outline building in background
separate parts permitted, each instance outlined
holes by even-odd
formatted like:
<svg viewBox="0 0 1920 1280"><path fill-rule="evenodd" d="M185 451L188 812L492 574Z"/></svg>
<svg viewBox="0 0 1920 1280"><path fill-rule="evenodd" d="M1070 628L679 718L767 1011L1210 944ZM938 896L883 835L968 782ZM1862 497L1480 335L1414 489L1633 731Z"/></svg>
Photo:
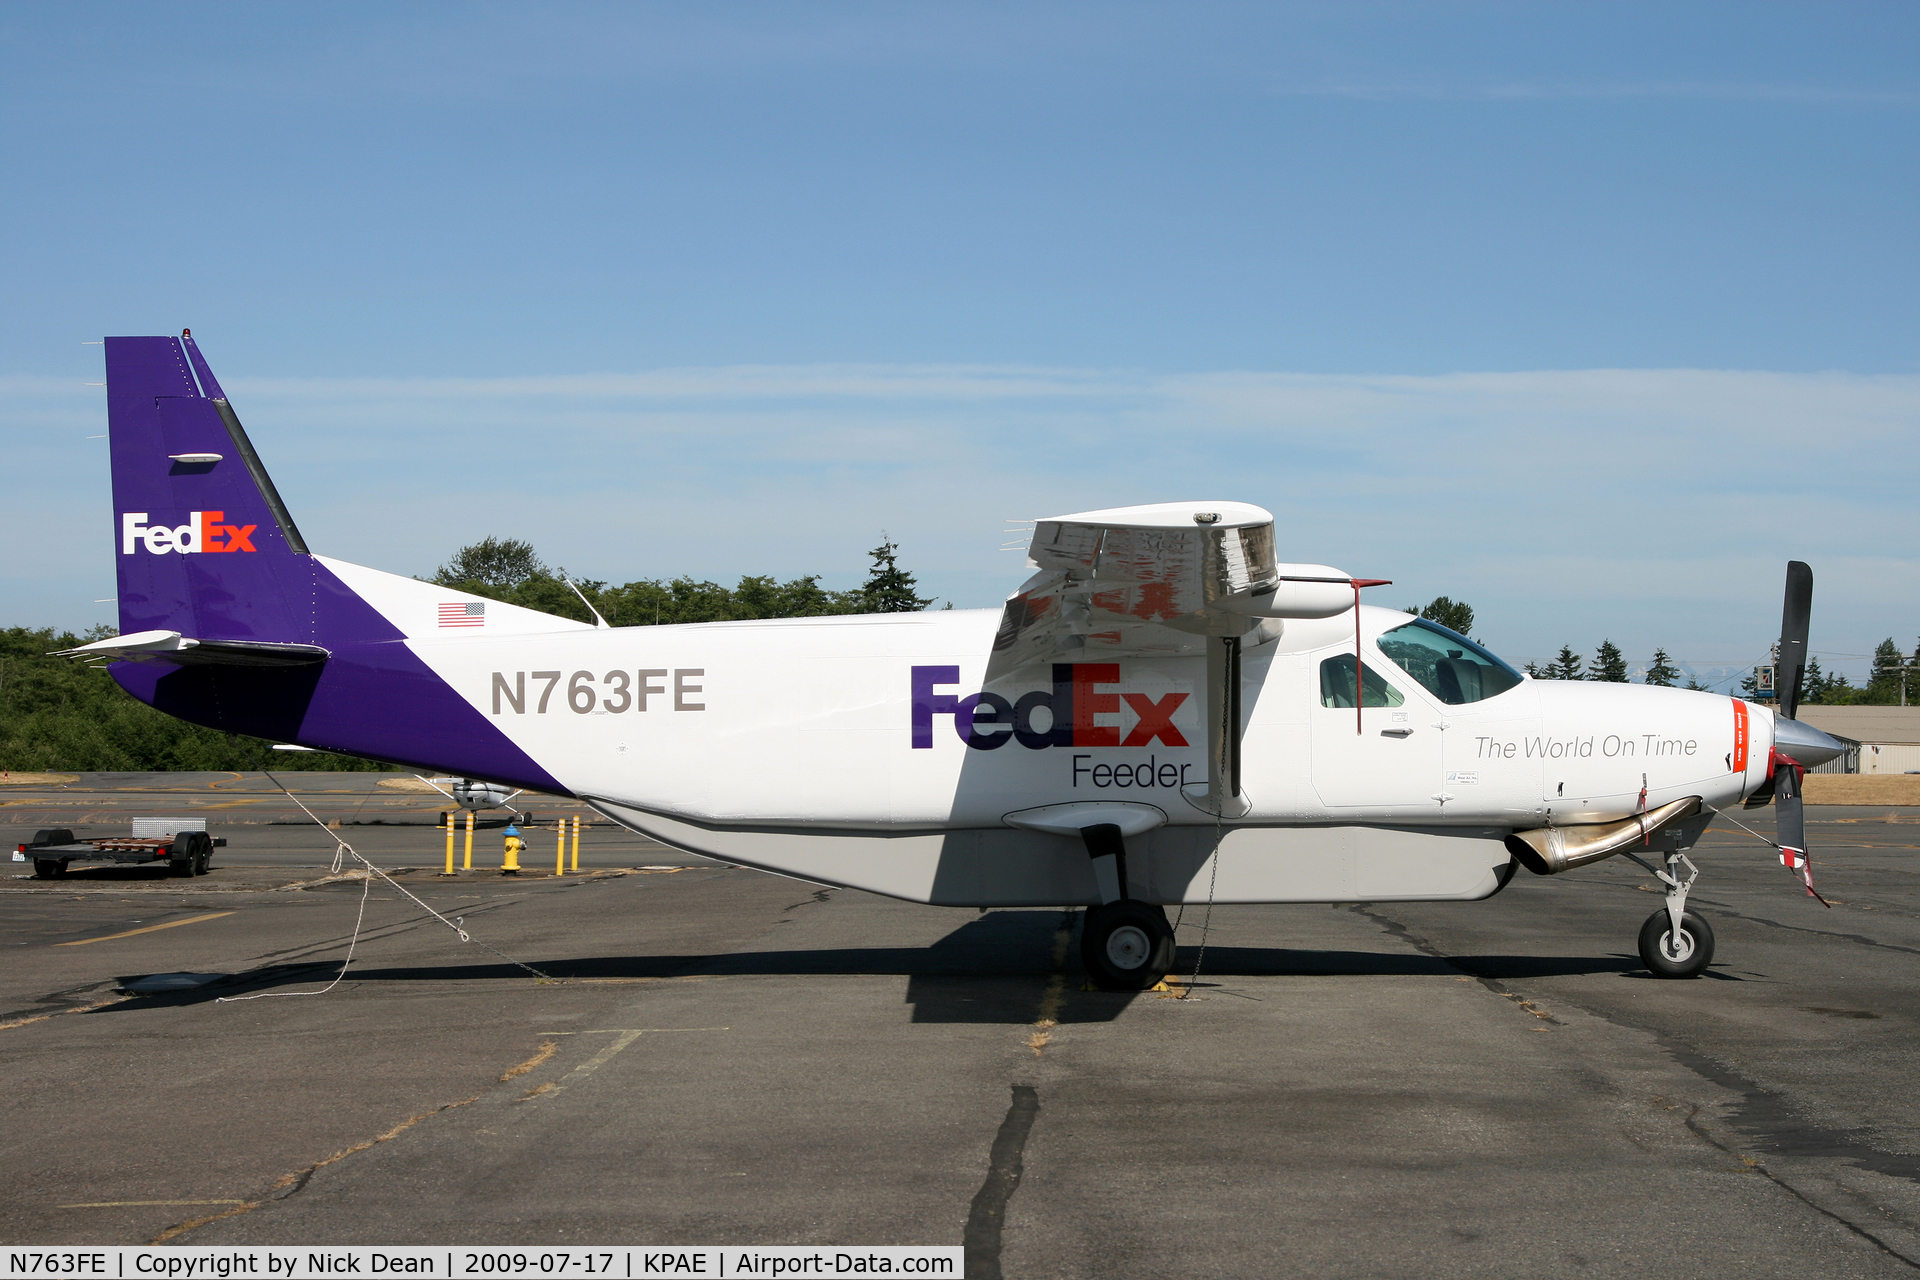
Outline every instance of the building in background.
<svg viewBox="0 0 1920 1280"><path fill-rule="evenodd" d="M1869 774L1895 774L1920 773L1920 707L1860 706L1801 706L1797 718L1847 742L1848 753L1820 767L1817 771Z"/></svg>

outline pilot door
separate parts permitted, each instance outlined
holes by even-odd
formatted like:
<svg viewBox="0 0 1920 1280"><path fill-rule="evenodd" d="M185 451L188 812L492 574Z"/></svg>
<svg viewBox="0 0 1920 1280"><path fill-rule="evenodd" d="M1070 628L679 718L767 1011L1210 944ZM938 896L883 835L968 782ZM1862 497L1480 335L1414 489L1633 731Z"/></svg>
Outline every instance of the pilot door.
<svg viewBox="0 0 1920 1280"><path fill-rule="evenodd" d="M1399 673L1366 665L1362 673L1360 705L1356 710L1356 666L1354 654L1327 657L1319 666L1319 703L1312 712L1313 782L1323 804L1330 808L1395 808L1407 816L1439 813L1443 758L1442 732L1434 725L1440 717L1413 692L1400 688Z"/></svg>

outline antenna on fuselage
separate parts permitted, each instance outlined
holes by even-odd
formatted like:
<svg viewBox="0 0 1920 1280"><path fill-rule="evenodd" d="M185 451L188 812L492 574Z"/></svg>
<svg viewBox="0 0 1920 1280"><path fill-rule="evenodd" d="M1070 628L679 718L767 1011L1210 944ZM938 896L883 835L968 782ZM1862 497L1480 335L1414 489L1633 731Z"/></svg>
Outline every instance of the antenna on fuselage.
<svg viewBox="0 0 1920 1280"><path fill-rule="evenodd" d="M608 629L610 625L570 578L563 573L562 579L588 609L594 618L597 629Z"/></svg>

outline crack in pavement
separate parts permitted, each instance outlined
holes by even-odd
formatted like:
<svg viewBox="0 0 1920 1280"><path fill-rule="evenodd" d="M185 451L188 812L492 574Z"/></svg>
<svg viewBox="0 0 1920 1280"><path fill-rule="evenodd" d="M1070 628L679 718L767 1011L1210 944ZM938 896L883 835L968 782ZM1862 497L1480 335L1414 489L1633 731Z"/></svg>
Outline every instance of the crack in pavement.
<svg viewBox="0 0 1920 1280"><path fill-rule="evenodd" d="M388 1142L432 1116L476 1102L481 1095L443 1104L408 1118L384 1132L282 1176L269 1187L267 1193L255 1200L243 1202L223 1212L189 1220L164 1229L150 1241L150 1245L166 1244L180 1236L218 1221L254 1211L270 1204L286 1200L302 1191L319 1170L381 1143Z"/></svg>
<svg viewBox="0 0 1920 1280"><path fill-rule="evenodd" d="M1006 1208L1023 1175L1023 1151L1040 1108L1034 1085L1011 1084L1011 1102L991 1147L988 1174L971 1203L963 1235L966 1280L1002 1280L1000 1259Z"/></svg>
<svg viewBox="0 0 1920 1280"><path fill-rule="evenodd" d="M1366 903L1351 904L1348 909L1376 923L1390 934L1425 954L1455 968L1490 992L1509 1000L1534 1017L1554 1026L1565 1025L1498 980L1479 973L1466 964L1413 933L1404 925L1371 909Z"/></svg>

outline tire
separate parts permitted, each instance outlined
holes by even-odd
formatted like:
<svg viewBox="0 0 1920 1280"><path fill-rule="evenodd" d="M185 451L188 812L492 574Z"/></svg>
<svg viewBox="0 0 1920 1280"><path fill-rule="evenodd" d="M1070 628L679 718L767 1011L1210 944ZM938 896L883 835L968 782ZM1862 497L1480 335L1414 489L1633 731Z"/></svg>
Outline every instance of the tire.
<svg viewBox="0 0 1920 1280"><path fill-rule="evenodd" d="M70 829L41 829L36 832L33 839L30 843L35 845L74 843L74 835Z"/></svg>
<svg viewBox="0 0 1920 1280"><path fill-rule="evenodd" d="M196 842L196 852L193 863L193 875L202 877L210 872L213 848L211 837L201 834Z"/></svg>
<svg viewBox="0 0 1920 1280"><path fill-rule="evenodd" d="M42 879L52 879L61 877L65 874L66 864L63 859L34 859L35 877Z"/></svg>
<svg viewBox="0 0 1920 1280"><path fill-rule="evenodd" d="M1679 945L1674 947L1669 913L1663 908L1650 916L1642 926L1638 946L1640 957L1655 977L1673 979L1698 977L1712 963L1715 941L1711 928L1703 918L1690 911L1683 912Z"/></svg>
<svg viewBox="0 0 1920 1280"><path fill-rule="evenodd" d="M188 878L194 874L197 846L196 833L179 833L174 837L169 854L169 875L178 878Z"/></svg>
<svg viewBox="0 0 1920 1280"><path fill-rule="evenodd" d="M1173 932L1161 908L1131 899L1087 909L1082 926L1081 951L1083 963L1096 985L1105 990L1142 991L1157 984L1173 967L1175 945Z"/></svg>

